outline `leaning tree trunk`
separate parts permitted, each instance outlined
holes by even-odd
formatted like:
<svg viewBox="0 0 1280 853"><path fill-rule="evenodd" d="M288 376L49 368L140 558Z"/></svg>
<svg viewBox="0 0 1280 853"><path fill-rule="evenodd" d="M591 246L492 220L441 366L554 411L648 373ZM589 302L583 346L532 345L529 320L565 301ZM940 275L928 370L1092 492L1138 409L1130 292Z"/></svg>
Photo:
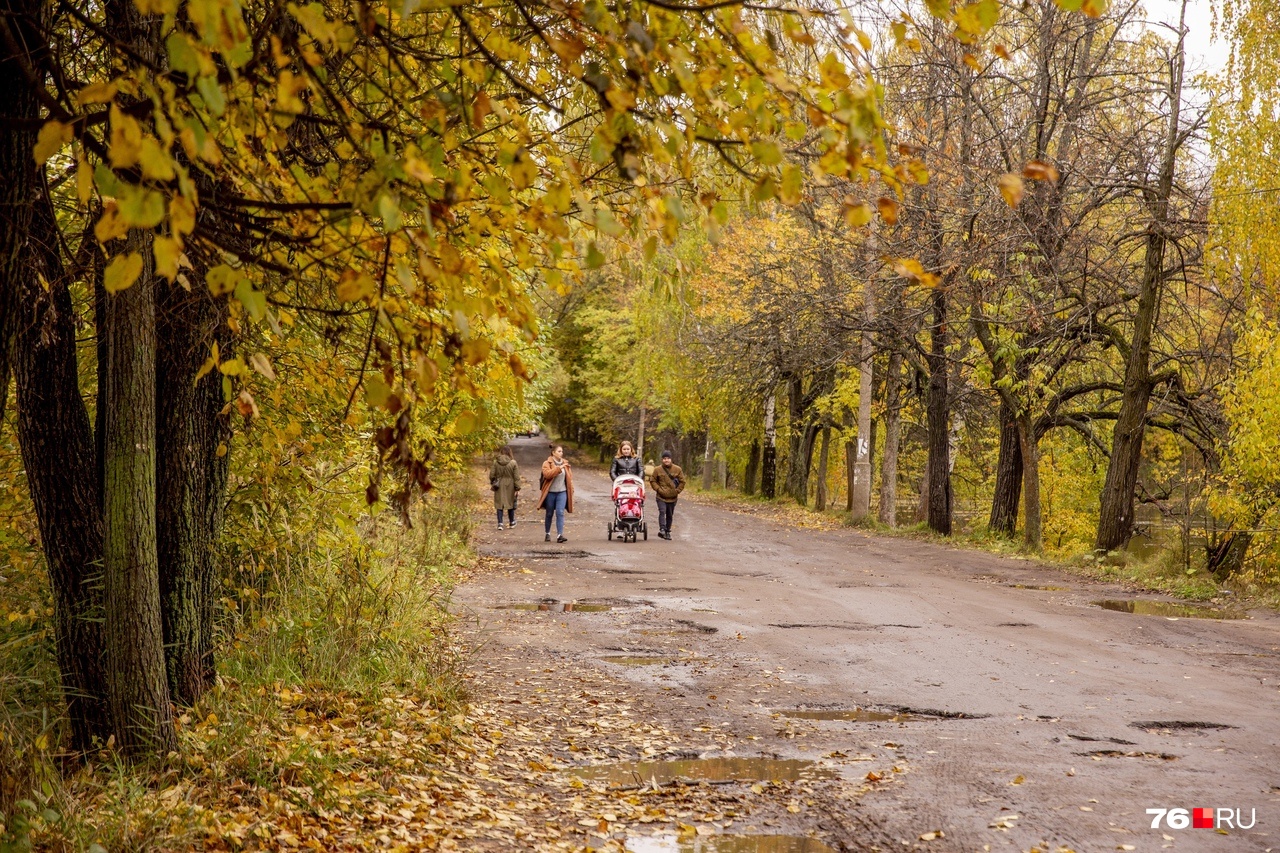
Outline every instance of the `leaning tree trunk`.
<svg viewBox="0 0 1280 853"><path fill-rule="evenodd" d="M24 468L37 519L54 602L54 639L74 750L85 753L111 732L103 664L104 640L102 578L103 534L97 456L92 428L80 390L76 351L76 320L66 275L59 256L55 217L47 198L41 193L31 200L32 227L26 238L28 250L21 270L6 269L4 286L19 286L20 299L13 350L18 412L18 434Z"/></svg>
<svg viewBox="0 0 1280 853"><path fill-rule="evenodd" d="M776 428L775 413L776 407L775 396L772 389L765 401L765 418L764 425L765 439L762 452L761 471L761 495L770 501L776 497L776 475L777 471L776 456Z"/></svg>
<svg viewBox="0 0 1280 853"><path fill-rule="evenodd" d="M157 388L157 544L163 631L169 689L174 701L190 706L213 684L215 674L213 652L213 609L216 547L226 486L228 453L218 447L230 438L221 385L216 371L196 382L195 377L216 339L224 352L228 351L223 303L214 299L202 286L189 293L179 287L160 285L157 297L159 337Z"/></svg>
<svg viewBox="0 0 1280 853"><path fill-rule="evenodd" d="M830 426L822 429L817 476L817 485L814 510L821 512L826 510L828 502L827 482L829 455L830 433Z"/></svg>
<svg viewBox="0 0 1280 853"><path fill-rule="evenodd" d="M1227 534L1206 546L1207 568L1217 581L1226 581L1243 570L1247 553L1252 543L1253 533L1241 531Z"/></svg>
<svg viewBox="0 0 1280 853"><path fill-rule="evenodd" d="M929 528L946 536L952 533L952 516L950 474L950 435L948 427L948 366L946 352L948 336L946 295L942 287L936 287L932 293L933 313L933 326L931 332L931 346L927 359L930 375L926 408L928 439L927 520Z"/></svg>
<svg viewBox="0 0 1280 853"><path fill-rule="evenodd" d="M1148 406L1154 386L1150 372L1151 345L1165 273L1164 262L1168 239L1168 216L1180 138L1180 100L1183 76L1183 41L1180 37L1170 76L1170 109L1158 181L1148 201L1151 217L1146 230L1144 262L1137 309L1125 372L1122 399L1113 435L1113 445L1100 502L1100 512L1095 548L1100 551L1110 551L1122 547L1131 535L1136 487L1141 460Z"/></svg>
<svg viewBox="0 0 1280 853"><path fill-rule="evenodd" d="M157 544L156 499L156 358L155 285L150 236L135 231L125 246L143 257L143 272L132 285L107 297L105 306L107 365L104 379L107 384L103 516L105 530L104 573L107 686L112 725L118 747L128 755L160 754L177 747L165 668Z"/></svg>
<svg viewBox="0 0 1280 853"><path fill-rule="evenodd" d="M902 355L891 351L886 379L885 444L881 465L881 481L878 516L880 522L890 527L896 526L896 516L898 460L901 437L901 412L900 399L902 386L901 375Z"/></svg>
<svg viewBox="0 0 1280 853"><path fill-rule="evenodd" d="M1000 438L993 501L989 518L989 528L993 533L1010 538L1015 534L1023 484L1023 459L1020 447L1019 428L1012 409L1002 399L999 410L1000 424Z"/></svg>

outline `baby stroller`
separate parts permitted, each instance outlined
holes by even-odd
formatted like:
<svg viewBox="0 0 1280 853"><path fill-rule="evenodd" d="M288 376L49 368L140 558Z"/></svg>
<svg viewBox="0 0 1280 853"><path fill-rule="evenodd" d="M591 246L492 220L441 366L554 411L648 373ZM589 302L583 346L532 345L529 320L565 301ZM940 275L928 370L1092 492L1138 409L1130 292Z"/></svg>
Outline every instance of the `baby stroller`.
<svg viewBox="0 0 1280 853"><path fill-rule="evenodd" d="M633 475L622 475L613 482L612 496L615 506L615 515L608 525L608 539L611 541L616 533L622 536L624 541L633 542L637 540L637 535L642 536L647 542L647 526L643 517L643 509L645 493L643 479Z"/></svg>

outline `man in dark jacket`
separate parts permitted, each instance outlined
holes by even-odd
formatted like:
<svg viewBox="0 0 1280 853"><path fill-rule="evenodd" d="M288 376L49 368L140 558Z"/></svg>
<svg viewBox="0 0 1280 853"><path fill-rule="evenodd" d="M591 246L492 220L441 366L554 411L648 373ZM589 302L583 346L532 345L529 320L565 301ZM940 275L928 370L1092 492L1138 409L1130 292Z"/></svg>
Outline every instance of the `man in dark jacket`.
<svg viewBox="0 0 1280 853"><path fill-rule="evenodd" d="M663 451L661 465L656 467L651 478L651 485L656 495L659 514L659 537L670 541L672 537L670 532L675 508L678 496L686 485L682 469L673 463L671 451Z"/></svg>
<svg viewBox="0 0 1280 853"><path fill-rule="evenodd" d="M613 459L610 470L610 480L616 480L619 476L629 475L643 478L643 467L639 458L634 455L633 447L629 441L623 441L620 446L619 455Z"/></svg>

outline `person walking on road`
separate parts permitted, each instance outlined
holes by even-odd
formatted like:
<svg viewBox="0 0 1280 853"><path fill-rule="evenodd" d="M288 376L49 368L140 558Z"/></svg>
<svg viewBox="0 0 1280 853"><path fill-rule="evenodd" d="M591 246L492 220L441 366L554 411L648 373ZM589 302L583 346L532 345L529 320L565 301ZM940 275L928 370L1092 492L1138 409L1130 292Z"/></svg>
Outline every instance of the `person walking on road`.
<svg viewBox="0 0 1280 853"><path fill-rule="evenodd" d="M635 456L632 444L628 441L623 441L620 446L619 455L613 459L610 469L610 481L615 480L621 476L627 475L643 477L643 468L639 458Z"/></svg>
<svg viewBox="0 0 1280 853"><path fill-rule="evenodd" d="M672 523L677 500L680 493L686 485L682 469L673 463L671 451L663 451L661 460L661 464L655 468L651 478L651 485L656 495L659 518L659 537L670 541Z"/></svg>
<svg viewBox="0 0 1280 853"><path fill-rule="evenodd" d="M542 483L539 507L545 508L545 541L551 541L551 524L554 516L557 532L557 543L563 543L567 541L564 535L564 526L565 512L573 513L573 484L570 464L564 457L564 449L562 445L554 445L551 456L543 463L541 470Z"/></svg>
<svg viewBox="0 0 1280 853"><path fill-rule="evenodd" d="M515 515L517 494L520 489L519 470L509 447L504 446L499 449L490 471L490 482L493 493L499 531L504 529L503 516L505 510L508 518L509 526L513 528L516 524Z"/></svg>

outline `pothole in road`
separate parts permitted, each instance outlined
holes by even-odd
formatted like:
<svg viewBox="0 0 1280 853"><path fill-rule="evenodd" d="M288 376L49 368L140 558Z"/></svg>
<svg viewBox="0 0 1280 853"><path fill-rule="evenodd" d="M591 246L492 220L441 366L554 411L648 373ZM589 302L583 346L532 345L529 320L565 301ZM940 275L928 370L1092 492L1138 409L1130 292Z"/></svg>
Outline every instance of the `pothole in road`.
<svg viewBox="0 0 1280 853"><path fill-rule="evenodd" d="M644 591L663 592L698 592L698 588L684 587L646 587Z"/></svg>
<svg viewBox="0 0 1280 853"><path fill-rule="evenodd" d="M555 550L539 550L517 553L512 555L513 559L547 560L554 559L583 559L597 557L594 553L583 550L576 550L559 549Z"/></svg>
<svg viewBox="0 0 1280 853"><path fill-rule="evenodd" d="M718 628L702 624L691 620L679 619L673 621L673 624L682 628L688 631L706 634L713 634L718 632Z"/></svg>
<svg viewBox="0 0 1280 853"><path fill-rule="evenodd" d="M603 612L620 608L652 606L652 602L627 599L605 599L563 602L556 599L544 599L534 602L521 602L497 605L493 608L497 610L568 612L581 612L586 613Z"/></svg>
<svg viewBox="0 0 1280 853"><path fill-rule="evenodd" d="M1039 585L1015 583L1006 585L1011 588L1028 590L1051 591L1070 591L1070 587L1050 585Z"/></svg>
<svg viewBox="0 0 1280 853"><path fill-rule="evenodd" d="M599 570L603 572L603 573L621 575L650 575L655 573L651 571L619 568L604 568Z"/></svg>
<svg viewBox="0 0 1280 853"><path fill-rule="evenodd" d="M880 626L863 623L770 623L770 627L782 629L827 629L853 631L870 630Z"/></svg>
<svg viewBox="0 0 1280 853"><path fill-rule="evenodd" d="M644 761L582 767L569 770L572 775L588 781L602 781L613 787L636 787L669 785L678 782L701 782L720 784L736 782L816 780L837 778L838 774L832 769L820 766L815 761L799 759L775 759L759 757L727 757L660 761Z"/></svg>
<svg viewBox="0 0 1280 853"><path fill-rule="evenodd" d="M1072 740L1084 742L1105 742L1120 745L1135 745L1134 742L1117 738L1102 738L1068 733L1067 737Z"/></svg>
<svg viewBox="0 0 1280 853"><path fill-rule="evenodd" d="M1232 729L1237 727L1231 725L1211 722L1195 721L1137 721L1130 724L1131 727L1141 729L1151 733L1167 733L1171 734L1177 731L1199 731Z"/></svg>
<svg viewBox="0 0 1280 853"><path fill-rule="evenodd" d="M1090 757L1099 760L1110 757L1119 758L1156 759L1166 761L1178 760L1179 756L1167 753L1159 752L1129 751L1117 750L1096 750L1092 751L1076 753L1077 755Z"/></svg>
<svg viewBox="0 0 1280 853"><path fill-rule="evenodd" d="M984 719L987 715L929 709L919 709L906 706L883 706L872 708L857 707L850 709L828 708L811 708L803 707L792 709L781 709L777 712L788 718L829 721L870 722L893 722L904 723L937 720Z"/></svg>
<svg viewBox="0 0 1280 853"><path fill-rule="evenodd" d="M672 658L663 656L627 655L611 655L600 657L602 661L618 665L633 666L649 666L669 664L679 662Z"/></svg>
<svg viewBox="0 0 1280 853"><path fill-rule="evenodd" d="M1240 619L1247 617L1243 612L1212 607L1146 600L1122 600L1109 599L1092 602L1094 605L1108 610L1139 615L1160 616L1175 618Z"/></svg>
<svg viewBox="0 0 1280 853"><path fill-rule="evenodd" d="M1033 623L1025 622L1005 622L997 624L997 627L1031 628L1036 627Z"/></svg>
<svg viewBox="0 0 1280 853"><path fill-rule="evenodd" d="M671 833L663 833L651 836L631 837L626 840L624 850L628 853L834 853L834 849L817 839L803 836L783 835L745 835L699 836L691 838L683 838Z"/></svg>

